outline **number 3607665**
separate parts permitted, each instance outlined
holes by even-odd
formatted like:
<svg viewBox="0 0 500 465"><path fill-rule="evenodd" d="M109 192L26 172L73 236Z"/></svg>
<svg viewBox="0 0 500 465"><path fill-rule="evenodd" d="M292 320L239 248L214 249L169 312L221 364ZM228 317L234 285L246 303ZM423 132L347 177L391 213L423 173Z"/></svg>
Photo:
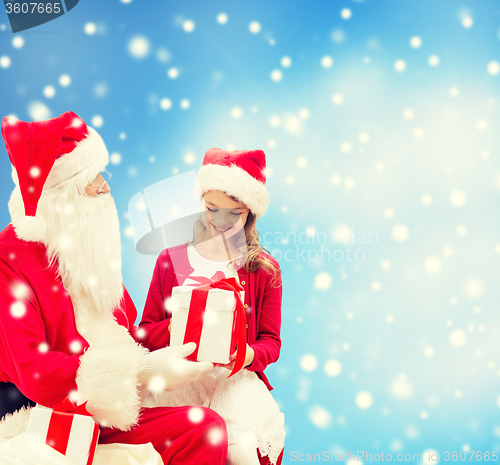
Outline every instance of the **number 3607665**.
<svg viewBox="0 0 500 465"><path fill-rule="evenodd" d="M11 13L39 13L41 14L46 13L50 14L53 13L57 14L61 12L61 3L46 3L48 4L40 3L6 3L6 12L10 14Z"/></svg>

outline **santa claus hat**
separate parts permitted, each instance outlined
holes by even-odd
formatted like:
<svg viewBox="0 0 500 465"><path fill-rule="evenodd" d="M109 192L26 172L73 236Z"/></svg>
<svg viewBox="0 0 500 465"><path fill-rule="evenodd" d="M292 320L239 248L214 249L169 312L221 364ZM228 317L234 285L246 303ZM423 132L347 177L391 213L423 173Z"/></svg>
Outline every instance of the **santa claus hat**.
<svg viewBox="0 0 500 465"><path fill-rule="evenodd" d="M38 203L46 185L53 187L65 182L82 188L94 179L98 173L104 169L109 160L108 152L101 138L95 130L87 126L84 121L73 112L66 112L58 117L43 121L25 122L13 117L3 117L2 134L9 157L14 169L13 177L21 192L25 214L24 218L13 221L18 236L26 240L41 240L44 235L45 224L42 218L36 216Z"/></svg>
<svg viewBox="0 0 500 465"><path fill-rule="evenodd" d="M218 148L212 148L207 151L204 157L203 164L197 175L198 184L202 194L212 190L219 190L243 203L258 217L263 215L269 203L269 195L265 186L266 180L266 162L265 153L261 150L224 151Z"/></svg>

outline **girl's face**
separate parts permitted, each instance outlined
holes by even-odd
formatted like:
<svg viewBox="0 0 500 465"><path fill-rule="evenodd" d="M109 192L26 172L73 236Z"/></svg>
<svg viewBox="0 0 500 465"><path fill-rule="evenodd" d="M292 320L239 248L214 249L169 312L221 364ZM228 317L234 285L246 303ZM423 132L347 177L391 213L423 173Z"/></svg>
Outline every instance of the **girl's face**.
<svg viewBox="0 0 500 465"><path fill-rule="evenodd" d="M203 197L202 204L206 214L202 214L203 222L209 233L212 225L214 234L218 238L222 233L227 240L243 229L249 213L249 209L242 203L232 199L223 192L217 190L213 190L205 193Z"/></svg>

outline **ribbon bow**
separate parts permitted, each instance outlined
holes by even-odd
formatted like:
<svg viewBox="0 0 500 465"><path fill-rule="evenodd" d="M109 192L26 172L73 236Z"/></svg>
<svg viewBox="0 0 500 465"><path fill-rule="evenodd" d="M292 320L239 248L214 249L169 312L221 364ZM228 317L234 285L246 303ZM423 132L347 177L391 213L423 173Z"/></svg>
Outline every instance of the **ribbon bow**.
<svg viewBox="0 0 500 465"><path fill-rule="evenodd" d="M221 279L217 281L212 281L208 278L190 276L189 278L194 280L206 282L193 290L190 303L185 335L183 343L194 342L198 345L195 350L191 355L187 357L189 360L196 361L198 352L198 348L202 330L204 313L209 290L214 289L228 290L233 292L236 300L235 315L233 325L233 334L235 337L231 344L232 350L237 349L237 353L233 369L228 377L229 378L242 369L246 356L246 322L244 307L239 292L244 290L240 283L233 277ZM209 280L208 284L205 280Z"/></svg>
<svg viewBox="0 0 500 465"><path fill-rule="evenodd" d="M215 274L210 278L209 278L202 276L193 276L185 275L178 273L175 275L185 278L184 281L189 278L190 279L197 282L198 284L194 283L188 284L181 284L184 286L195 286L208 284L221 280L225 279L225 273L219 270L215 272Z"/></svg>
<svg viewBox="0 0 500 465"><path fill-rule="evenodd" d="M68 396L64 400L53 408L53 411L62 413L66 413L77 414L87 416L93 416L86 408L87 401L82 404L77 405L72 402Z"/></svg>

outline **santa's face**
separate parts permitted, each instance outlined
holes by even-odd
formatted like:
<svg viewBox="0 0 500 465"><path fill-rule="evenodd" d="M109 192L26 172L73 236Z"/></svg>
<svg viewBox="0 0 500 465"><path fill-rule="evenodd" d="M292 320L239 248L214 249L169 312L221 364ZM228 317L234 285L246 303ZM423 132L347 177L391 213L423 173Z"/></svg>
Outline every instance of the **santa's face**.
<svg viewBox="0 0 500 465"><path fill-rule="evenodd" d="M110 189L108 182L110 176L109 172L106 180L101 172L99 173L93 181L85 187L85 194L89 197L96 197L97 195L109 193Z"/></svg>

